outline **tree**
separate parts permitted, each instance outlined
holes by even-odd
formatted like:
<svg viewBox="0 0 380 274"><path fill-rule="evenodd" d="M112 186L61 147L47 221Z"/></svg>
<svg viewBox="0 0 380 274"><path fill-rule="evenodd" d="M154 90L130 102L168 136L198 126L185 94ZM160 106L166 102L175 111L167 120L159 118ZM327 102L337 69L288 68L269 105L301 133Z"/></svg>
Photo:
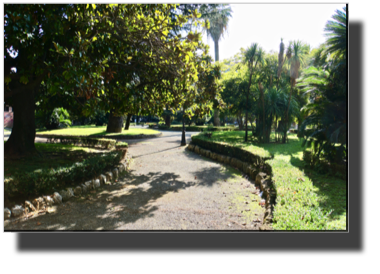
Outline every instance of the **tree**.
<svg viewBox="0 0 380 274"><path fill-rule="evenodd" d="M289 46L287 52L287 56L288 62L290 65L290 80L291 86L286 113L285 114L285 120L284 120L286 128L289 123L289 109L293 91L293 89L296 83L296 79L297 79L299 75L299 71L301 66L304 62L305 57L309 50L309 46L304 44L300 41L293 41L289 43ZM283 143L287 142L286 141L286 138L287 130L285 130L284 133L283 139Z"/></svg>
<svg viewBox="0 0 380 274"><path fill-rule="evenodd" d="M248 74L249 79L247 89L245 93L246 95L246 105L247 103L246 110L246 125L245 142L249 141L248 140L248 113L249 105L248 107L251 86L252 82L252 77L254 73L258 63L263 63L264 61L264 52L261 47L259 47L257 43L253 43L250 47L247 48L244 55L244 60L243 62L248 65ZM264 118L265 116L264 93L263 88L260 82L259 81L258 86L260 93L260 99L262 103L263 113L263 131L264 133L265 126L265 122ZM255 62L255 65L252 64Z"/></svg>
<svg viewBox="0 0 380 274"><path fill-rule="evenodd" d="M36 153L34 145L35 131L34 113L36 97L41 91L41 83L45 86L47 94L64 96L66 101L75 102L75 106L80 105L83 114L88 115L96 106L111 112L113 117L121 117L130 111L130 107L122 102L132 100L144 107L144 111L159 112L168 104L173 106L180 105L180 90L173 88L174 81L181 81L186 85L192 85L196 80L197 70L194 64L194 53L200 46L200 34L192 33L184 39L177 37L168 37L173 25L169 17L170 12L175 5L85 5L81 4L69 5L7 5L5 7L4 45L5 51L5 79L4 100L14 107L14 127L11 135L5 146L5 156L18 156ZM174 25L180 25L187 21L188 17L178 16L178 20ZM191 16L200 17L195 11Z"/></svg>
<svg viewBox="0 0 380 274"><path fill-rule="evenodd" d="M326 42L327 46L326 53L333 53L339 55L343 55L346 59L346 45L347 41L346 30L347 21L346 14L346 7L343 7L343 11L336 10L336 14L331 17L335 20L333 21L329 20L326 25L324 29L326 33L325 34L328 38Z"/></svg>
<svg viewBox="0 0 380 274"><path fill-rule="evenodd" d="M309 102L303 109L307 116L301 126L300 131L305 138L304 146L311 146L317 163L322 157L331 163L345 163L347 155L347 116L346 112L347 94L347 83L346 70L347 66L346 51L346 9L344 6L343 11L337 10L335 15L332 16L335 21L328 21L325 28L327 39L326 43L314 52L312 62L312 66L305 70L298 85L297 85L305 95Z"/></svg>
<svg viewBox="0 0 380 274"><path fill-rule="evenodd" d="M232 11L231 7L227 4L220 4L218 5L210 5L201 9L202 16L201 18L209 21L209 28L205 29L208 37L211 37L214 43L215 55L215 61L219 61L219 42L226 32L230 16L232 18ZM219 111L218 109L214 109L214 126L220 126Z"/></svg>

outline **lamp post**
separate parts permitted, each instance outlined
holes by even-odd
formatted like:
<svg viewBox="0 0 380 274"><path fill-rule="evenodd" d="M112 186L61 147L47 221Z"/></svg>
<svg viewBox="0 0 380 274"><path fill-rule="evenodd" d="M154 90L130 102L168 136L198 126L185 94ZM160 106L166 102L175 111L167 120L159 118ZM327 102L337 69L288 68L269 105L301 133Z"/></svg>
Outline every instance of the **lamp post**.
<svg viewBox="0 0 380 274"><path fill-rule="evenodd" d="M185 130L185 121L184 117L185 117L184 109L183 107L183 111L182 124L182 135L181 146L185 146L186 145Z"/></svg>

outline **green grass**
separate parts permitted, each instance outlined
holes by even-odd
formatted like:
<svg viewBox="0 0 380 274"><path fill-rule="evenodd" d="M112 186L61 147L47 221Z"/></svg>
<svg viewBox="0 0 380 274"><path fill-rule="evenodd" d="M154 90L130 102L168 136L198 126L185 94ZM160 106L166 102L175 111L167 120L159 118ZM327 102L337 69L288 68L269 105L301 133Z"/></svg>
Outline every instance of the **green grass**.
<svg viewBox="0 0 380 274"><path fill-rule="evenodd" d="M157 134L161 132L154 130L150 129L132 128L128 130L123 129L121 133L106 133L106 126L99 126L99 127L91 125L86 125L84 126L73 126L69 128L55 130L45 131L38 131L37 129L37 134L61 135L80 136L93 136L104 135L108 136L127 135L131 135L129 136L135 135L146 134L144 135Z"/></svg>
<svg viewBox="0 0 380 274"><path fill-rule="evenodd" d="M70 166L75 163L91 157L95 155L100 152L104 152L105 151L75 146L74 145L54 144L35 143L36 149L41 153L41 157L33 157L23 158L15 160L6 159L4 162L4 178L8 178L12 176L15 172L37 172L43 169Z"/></svg>
<svg viewBox="0 0 380 274"><path fill-rule="evenodd" d="M245 143L243 142L245 134L245 132L241 131L233 131L227 132L219 131L215 131L212 133L212 137L211 139L201 134L197 135L196 138L199 138L207 141L211 141L219 143L227 143L234 146L239 148L244 149L252 153L261 157L271 157L271 153L267 150L264 148L257 146L253 146L252 144L252 140L253 142L252 136L250 136L249 141L251 142ZM251 133L247 134L251 135Z"/></svg>
<svg viewBox="0 0 380 274"><path fill-rule="evenodd" d="M274 219L273 228L280 230L346 230L346 196L347 190L346 185L346 181L332 176L332 174L321 174L309 169L305 168L305 164L302 158L303 154L302 141L297 138L296 134L289 134L289 143L285 144L278 144L274 143L266 144L258 144L251 134L249 138L248 143L244 143L244 132L214 132L211 139L212 141L229 143L256 154L261 155L265 153L273 154L274 158L266 162L272 166L274 180L277 192L277 201L274 212Z"/></svg>

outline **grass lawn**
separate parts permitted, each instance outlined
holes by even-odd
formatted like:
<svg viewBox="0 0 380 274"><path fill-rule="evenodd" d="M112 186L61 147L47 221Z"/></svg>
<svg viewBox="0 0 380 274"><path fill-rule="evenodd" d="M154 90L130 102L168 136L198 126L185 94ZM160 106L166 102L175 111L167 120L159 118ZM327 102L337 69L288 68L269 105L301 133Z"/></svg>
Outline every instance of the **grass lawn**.
<svg viewBox="0 0 380 274"><path fill-rule="evenodd" d="M10 177L16 172L36 172L43 169L54 168L69 166L84 159L87 159L99 153L105 151L101 150L74 146L75 145L53 144L35 143L36 149L41 153L41 157L37 157L23 158L15 160L6 159L4 162L4 178Z"/></svg>
<svg viewBox="0 0 380 274"><path fill-rule="evenodd" d="M35 146L41 154L33 157L26 157L15 160L5 158L4 164L4 203L7 208L16 204L21 204L26 200L30 200L41 195L46 195L70 186L73 186L99 175L103 170L111 167L118 163L121 157L120 153L114 150L104 150L89 148L77 147L72 145L58 144L50 144L36 143Z"/></svg>
<svg viewBox="0 0 380 274"><path fill-rule="evenodd" d="M213 132L211 140L219 142L229 143L256 154L261 155L268 153L274 155L273 159L266 161L272 166L273 172L273 179L275 183L277 192L277 203L275 207L273 228L280 230L318 230L322 229L333 230L346 230L346 196L347 190L346 181L335 177L331 174L321 174L304 167L303 156L302 140L298 139L296 134L289 134L289 143L285 144L278 144L274 143L266 144L258 144L250 132L248 143L244 143L244 132L234 131L236 132Z"/></svg>
<svg viewBox="0 0 380 274"><path fill-rule="evenodd" d="M46 131L41 131L37 130L37 134L61 135L80 136L90 136L105 135L109 136L126 135L138 135L143 134L148 135L161 133L155 130L149 129L135 128L131 128L128 130L123 129L121 133L106 133L106 126L102 126L86 125L83 126L73 126L69 128L61 129Z"/></svg>

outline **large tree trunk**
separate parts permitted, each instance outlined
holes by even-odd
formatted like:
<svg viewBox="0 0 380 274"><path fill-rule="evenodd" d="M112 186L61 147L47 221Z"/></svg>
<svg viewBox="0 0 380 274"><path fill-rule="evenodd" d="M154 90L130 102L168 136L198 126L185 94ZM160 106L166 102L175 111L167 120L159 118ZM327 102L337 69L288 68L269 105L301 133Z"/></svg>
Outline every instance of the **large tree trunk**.
<svg viewBox="0 0 380 274"><path fill-rule="evenodd" d="M113 115L112 111L111 110L108 123L106 132L107 131L109 133L121 133L123 128L123 120L121 116L119 117Z"/></svg>
<svg viewBox="0 0 380 274"><path fill-rule="evenodd" d="M170 115L166 115L165 118L165 125L168 127L172 126L171 125L171 116Z"/></svg>
<svg viewBox="0 0 380 274"><path fill-rule="evenodd" d="M215 108L214 111L214 126L220 126L219 110Z"/></svg>
<svg viewBox="0 0 380 274"><path fill-rule="evenodd" d="M123 129L128 130L129 130L130 123L132 115L133 114L128 114L126 120L125 128Z"/></svg>
<svg viewBox="0 0 380 274"><path fill-rule="evenodd" d="M12 96L13 101L12 105L14 113L14 117L13 128L10 136L8 140L4 146L4 158L16 158L24 156L32 155L37 153L34 143L35 139L35 97L33 89Z"/></svg>

